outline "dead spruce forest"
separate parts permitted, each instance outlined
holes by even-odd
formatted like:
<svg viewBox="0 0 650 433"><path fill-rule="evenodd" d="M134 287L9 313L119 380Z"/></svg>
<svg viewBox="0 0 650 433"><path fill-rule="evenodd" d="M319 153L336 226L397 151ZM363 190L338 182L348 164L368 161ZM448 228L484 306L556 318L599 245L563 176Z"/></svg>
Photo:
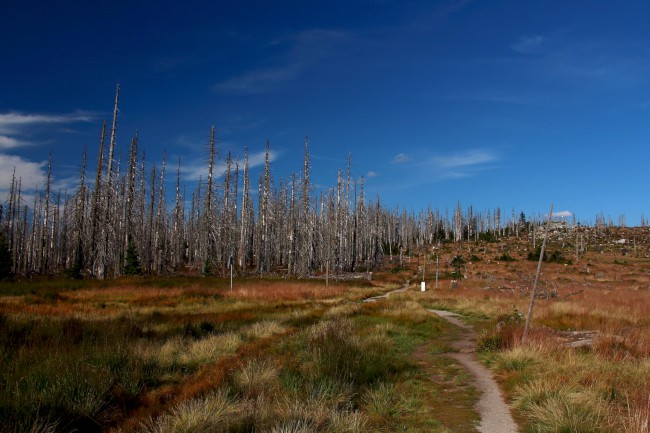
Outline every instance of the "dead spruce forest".
<svg viewBox="0 0 650 433"><path fill-rule="evenodd" d="M207 142L207 175L192 192L181 184L181 161L165 161L158 168L142 153L137 134L131 139L127 161L119 161L117 147L119 86L111 122L102 124L97 161L80 160L79 184L71 191L54 191L51 171L57 155L50 158L47 180L39 192L23 191L21 177L15 173L0 208L0 433L65 433L72 432L153 433L203 432L336 433L384 432L461 433L490 431L482 423L498 410L481 402L487 390L458 356L475 359L488 368L502 394L501 405L522 432L650 433L650 228L642 215L640 227L626 227L624 215L617 224L600 213L592 227L503 209L479 210L457 204L451 211L428 208L417 213L383 206L379 197L366 196L363 177L353 178L350 157L328 190L312 184L309 141L304 142L304 164L294 175L273 179L269 142L260 178L252 179L247 153L241 162L217 147L214 127ZM459 326L442 318L454 315ZM232 272L237 276L234 286L227 276Z"/></svg>
<svg viewBox="0 0 650 433"><path fill-rule="evenodd" d="M518 234L523 225L540 223L539 217L527 222L525 215L512 209L510 215L500 209L477 211L470 206L463 211L460 202L451 213L430 208L416 213L382 207L380 197L367 197L364 191L364 178L351 178L351 156L345 170L339 168L335 186L317 194L310 182L310 159L308 138L304 144L304 165L301 171L275 182L270 165L270 147L267 139L264 167L259 179L251 179L247 151L243 161L233 160L229 151L225 156L215 143L215 127L211 132L207 162L207 176L189 196L181 182L181 161L167 162L164 155L161 167L147 165L144 153L140 154L137 131L131 140L128 161L115 161L119 91L117 87L111 126L102 124L98 158L93 171L84 149L77 187L72 192L52 190L52 155L49 161L46 185L33 195L33 202L26 202L21 189L21 179L14 174L7 199L0 205L0 248L7 257L4 261L6 274L28 275L39 274L49 275L66 273L74 277L109 278L132 274L163 275L183 274L226 275L231 262L237 275L276 274L304 277L316 273L334 273L370 271L380 262L382 256L406 253L422 245L442 241L474 240ZM166 178L176 176L173 202L169 203ZM220 158L226 173L219 179L215 174ZM596 218L597 225L606 225L604 215Z"/></svg>

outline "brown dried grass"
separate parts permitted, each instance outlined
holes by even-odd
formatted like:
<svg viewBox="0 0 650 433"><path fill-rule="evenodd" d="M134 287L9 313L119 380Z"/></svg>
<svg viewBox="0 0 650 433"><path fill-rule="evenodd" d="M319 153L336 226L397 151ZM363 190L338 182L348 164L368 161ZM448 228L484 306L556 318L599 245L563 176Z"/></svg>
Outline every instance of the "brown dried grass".
<svg viewBox="0 0 650 433"><path fill-rule="evenodd" d="M333 285L327 286L320 284L310 283L298 281L277 281L270 282L264 281L260 281L255 284L251 284L235 287L232 291L228 290L222 292L225 299L235 299L259 301L266 302L289 301L306 301L319 300L343 296L349 288L349 286L343 285Z"/></svg>

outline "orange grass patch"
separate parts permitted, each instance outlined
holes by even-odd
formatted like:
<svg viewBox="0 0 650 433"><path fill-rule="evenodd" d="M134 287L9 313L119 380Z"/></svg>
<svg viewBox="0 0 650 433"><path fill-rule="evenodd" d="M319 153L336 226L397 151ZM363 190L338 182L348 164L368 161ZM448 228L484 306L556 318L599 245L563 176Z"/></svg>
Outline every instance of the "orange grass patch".
<svg viewBox="0 0 650 433"><path fill-rule="evenodd" d="M339 297L348 290L348 286L342 285L332 285L328 286L312 284L303 282L286 281L272 282L261 281L254 284L240 286L236 286L232 291L228 290L221 292L225 298L230 298L260 301L283 301L316 300Z"/></svg>
<svg viewBox="0 0 650 433"><path fill-rule="evenodd" d="M191 300L195 298L220 297L250 300L270 301L285 300L307 300L322 299L341 296L348 290L349 286L342 284L334 284L326 286L319 282L318 283L303 281L274 281L249 279L236 281L233 290L226 288L208 288L204 286L194 285L182 288L167 288L128 286L122 286L89 290L80 290L62 293L61 296L67 299L79 301L125 301L137 304L152 304L159 305L173 302L169 298L185 298Z"/></svg>
<svg viewBox="0 0 650 433"><path fill-rule="evenodd" d="M110 308L101 308L95 305L85 304L68 303L60 301L49 303L34 303L34 304L22 302L18 303L0 303L0 312L7 314L40 316L49 317L77 317L109 318L116 315L118 311Z"/></svg>

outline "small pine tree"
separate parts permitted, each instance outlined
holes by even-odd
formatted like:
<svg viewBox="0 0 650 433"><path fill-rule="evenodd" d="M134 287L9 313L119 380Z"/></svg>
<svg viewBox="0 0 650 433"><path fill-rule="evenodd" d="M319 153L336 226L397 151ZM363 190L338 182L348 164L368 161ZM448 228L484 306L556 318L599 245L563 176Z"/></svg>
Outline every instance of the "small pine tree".
<svg viewBox="0 0 650 433"><path fill-rule="evenodd" d="M452 274L452 278L457 279L459 279L463 277L462 271L466 262L465 261L461 256L457 255L451 262L451 266L454 268L454 272Z"/></svg>
<svg viewBox="0 0 650 433"><path fill-rule="evenodd" d="M202 272L203 276L212 276L213 272L212 262L208 259L206 261Z"/></svg>
<svg viewBox="0 0 650 433"><path fill-rule="evenodd" d="M137 250L133 243L129 243L127 250L126 260L125 275L141 275L142 271Z"/></svg>
<svg viewBox="0 0 650 433"><path fill-rule="evenodd" d="M0 233L0 280L9 279L12 277L11 267L12 263L11 254L9 250L8 241L5 233Z"/></svg>

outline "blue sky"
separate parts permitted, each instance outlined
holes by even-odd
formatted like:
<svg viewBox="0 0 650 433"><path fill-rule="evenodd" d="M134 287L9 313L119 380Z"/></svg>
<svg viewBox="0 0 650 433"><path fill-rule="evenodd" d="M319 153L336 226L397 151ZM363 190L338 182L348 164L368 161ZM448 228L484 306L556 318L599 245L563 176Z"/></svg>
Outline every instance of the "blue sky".
<svg viewBox="0 0 650 433"><path fill-rule="evenodd" d="M14 165L27 186L43 185L46 156L52 151L57 186L69 188L77 182L83 145L87 145L91 162L96 157L102 118L110 121L116 82L122 86L117 147L123 157L137 128L148 163L159 163L165 150L171 165L180 157L182 174L189 192L206 167L210 126L216 126L219 153L242 157L247 146L258 171L267 136L273 152L272 172L276 181L302 169L304 134L309 134L314 184L323 187L335 185L337 169L345 169L347 155L351 152L354 177L364 176L368 196L379 194L384 205L417 211L428 206L452 210L458 201L481 210L498 207L542 215L553 202L556 210L575 213L579 221L591 222L601 210L615 221L624 212L629 224L638 224L642 213L648 218L650 110L650 3L643 1L399 1L361 0L322 2L183 2L52 2L28 1L4 4L0 19L0 194L5 195Z"/></svg>

